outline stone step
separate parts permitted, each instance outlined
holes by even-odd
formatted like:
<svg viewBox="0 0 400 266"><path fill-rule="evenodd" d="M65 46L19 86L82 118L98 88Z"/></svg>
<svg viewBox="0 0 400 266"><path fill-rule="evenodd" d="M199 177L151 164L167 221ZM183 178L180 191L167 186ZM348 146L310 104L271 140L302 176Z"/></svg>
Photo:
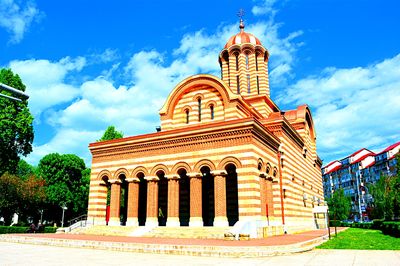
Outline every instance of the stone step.
<svg viewBox="0 0 400 266"><path fill-rule="evenodd" d="M156 227L152 231L142 236L147 237L151 237L158 238L156 237L167 238L184 238L207 239L223 239L225 233L229 232L229 227Z"/></svg>
<svg viewBox="0 0 400 266"><path fill-rule="evenodd" d="M93 235L112 236L128 236L134 231L138 228L137 227L131 226L91 226L89 227L83 228L76 230L75 230L71 233L76 234L82 234Z"/></svg>

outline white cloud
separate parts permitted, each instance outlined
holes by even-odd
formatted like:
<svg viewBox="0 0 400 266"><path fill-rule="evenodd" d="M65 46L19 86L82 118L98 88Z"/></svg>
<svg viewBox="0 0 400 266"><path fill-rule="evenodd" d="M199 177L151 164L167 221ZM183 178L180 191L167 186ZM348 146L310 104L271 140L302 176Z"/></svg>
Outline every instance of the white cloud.
<svg viewBox="0 0 400 266"><path fill-rule="evenodd" d="M252 7L252 13L256 16L268 14L274 15L276 12L276 10L274 6L277 1L275 0L265 0L259 1L257 0L253 2L257 2L259 3Z"/></svg>
<svg viewBox="0 0 400 266"><path fill-rule="evenodd" d="M0 0L0 27L4 28L12 34L11 38L9 42L12 43L19 43L23 38L25 33L28 29L33 21L38 20L44 14L37 9L35 3L32 1L25 2L24 4L20 4L18 1L10 0Z"/></svg>
<svg viewBox="0 0 400 266"><path fill-rule="evenodd" d="M33 145L33 151L26 159L29 163L34 165L38 164L41 158L50 153L71 154L75 154L83 158L87 166L91 163L90 157L90 153L88 149L88 143L93 142L102 132L80 130L70 129L62 129L58 131L57 135L48 142L42 145Z"/></svg>
<svg viewBox="0 0 400 266"><path fill-rule="evenodd" d="M320 155L328 160L346 156L358 149L364 147L373 149L388 145L400 140L400 125L399 121L400 107L400 54L369 66L346 69L327 68L319 75L308 77L291 86L280 95L278 102L286 104L309 104L312 108L318 136L318 146Z"/></svg>
<svg viewBox="0 0 400 266"><path fill-rule="evenodd" d="M68 84L65 79L70 72L82 70L86 63L86 59L82 57L78 57L73 59L69 57L65 57L57 62L52 62L48 60L35 60L35 59L19 61L12 61L9 65L12 70L20 76L27 88L26 92L30 95L29 106L32 113L35 117L39 117L41 113L48 108L61 103L65 103L69 102L79 95L79 88L71 84Z"/></svg>

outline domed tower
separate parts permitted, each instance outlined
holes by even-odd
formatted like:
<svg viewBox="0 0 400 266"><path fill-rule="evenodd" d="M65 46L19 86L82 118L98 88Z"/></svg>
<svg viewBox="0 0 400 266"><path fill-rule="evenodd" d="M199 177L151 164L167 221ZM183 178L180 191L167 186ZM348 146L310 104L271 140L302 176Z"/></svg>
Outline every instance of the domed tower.
<svg viewBox="0 0 400 266"><path fill-rule="evenodd" d="M240 21L240 32L229 39L224 48L220 53L219 57L219 61L221 69L221 77L229 86L233 93L239 94L245 98L253 96L266 95L269 99L270 95L268 76L268 63L269 53L262 45L259 39L252 34L244 31L245 27L242 18Z"/></svg>

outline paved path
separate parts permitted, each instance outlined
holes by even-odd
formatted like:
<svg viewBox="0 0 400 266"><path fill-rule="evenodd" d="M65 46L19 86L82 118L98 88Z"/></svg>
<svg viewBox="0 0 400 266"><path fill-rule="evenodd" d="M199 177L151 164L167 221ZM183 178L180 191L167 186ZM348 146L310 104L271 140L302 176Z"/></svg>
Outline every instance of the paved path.
<svg viewBox="0 0 400 266"><path fill-rule="evenodd" d="M201 265L234 265L239 263L242 265L286 265L290 266L313 265L317 266L332 265L348 266L353 265L361 266L378 265L388 265L393 266L400 265L400 253L397 251L367 251L345 250L315 250L305 253L295 254L288 256L281 256L261 258L223 258L182 256L123 252L102 250L69 248L0 242L0 265L4 266L21 265L37 266L58 265L64 266L77 265L161 265L167 266L170 265L176 266Z"/></svg>
<svg viewBox="0 0 400 266"><path fill-rule="evenodd" d="M28 236L34 238L47 238L64 239L77 240L96 241L115 242L132 243L155 244L190 245L213 246L274 246L294 244L307 241L327 235L327 229L322 229L320 230L316 230L304 232L296 234L290 234L270 237L263 239L254 239L243 241L230 241L219 239L196 239L174 238L129 237L121 236L99 236L89 235L67 234L19 234L22 236ZM334 233L334 228L330 228L333 235ZM338 228L338 231L343 230L347 228Z"/></svg>

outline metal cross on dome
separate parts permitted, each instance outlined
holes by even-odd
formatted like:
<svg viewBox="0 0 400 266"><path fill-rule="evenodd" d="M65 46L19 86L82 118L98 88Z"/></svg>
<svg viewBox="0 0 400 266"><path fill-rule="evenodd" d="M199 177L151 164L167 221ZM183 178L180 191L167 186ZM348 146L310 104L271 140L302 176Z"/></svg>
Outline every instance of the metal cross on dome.
<svg viewBox="0 0 400 266"><path fill-rule="evenodd" d="M237 14L238 17L242 20L242 19L245 14L245 13L244 9L241 8L241 10L240 8Z"/></svg>

